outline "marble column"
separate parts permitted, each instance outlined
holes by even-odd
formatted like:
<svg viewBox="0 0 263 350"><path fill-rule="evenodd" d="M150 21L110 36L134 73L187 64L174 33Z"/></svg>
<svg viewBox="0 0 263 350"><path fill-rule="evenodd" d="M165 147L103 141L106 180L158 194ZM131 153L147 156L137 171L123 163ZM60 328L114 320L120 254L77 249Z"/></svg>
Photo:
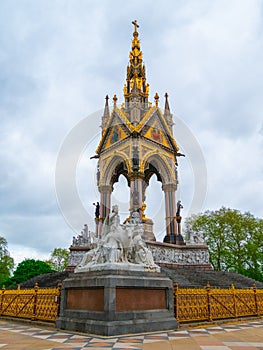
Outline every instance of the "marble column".
<svg viewBox="0 0 263 350"><path fill-rule="evenodd" d="M138 210L139 210L141 216L141 211L143 200L143 178L139 176L134 176L134 175L130 177L130 213L132 214L133 211Z"/></svg>
<svg viewBox="0 0 263 350"><path fill-rule="evenodd" d="M99 237L101 235L102 227L104 220L109 213L110 213L111 207L111 194L113 190L112 186L108 185L101 185L103 186L99 186L100 198L100 220L99 224L98 233Z"/></svg>
<svg viewBox="0 0 263 350"><path fill-rule="evenodd" d="M169 235L174 234L174 235L178 234L177 228L176 215L176 205L175 192L177 188L178 187L174 184L167 184L162 186L162 188L165 194L165 208L166 218L165 216L166 224L166 229L167 235Z"/></svg>

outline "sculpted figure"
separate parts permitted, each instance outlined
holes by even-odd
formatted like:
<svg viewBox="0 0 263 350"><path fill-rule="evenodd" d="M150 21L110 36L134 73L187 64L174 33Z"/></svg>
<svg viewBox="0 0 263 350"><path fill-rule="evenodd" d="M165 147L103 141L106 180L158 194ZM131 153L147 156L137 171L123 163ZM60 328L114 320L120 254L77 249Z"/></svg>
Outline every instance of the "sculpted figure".
<svg viewBox="0 0 263 350"><path fill-rule="evenodd" d="M112 212L105 220L103 227L102 239L109 248L110 249L108 258L110 263L117 262L121 262L128 263L128 250L132 237L130 230L120 225L120 218L118 212L118 206L114 205L112 208Z"/></svg>
<svg viewBox="0 0 263 350"><path fill-rule="evenodd" d="M80 263L77 267L76 272L78 268L78 267L82 267L90 263L91 263L94 258L96 254L97 246L97 241L94 241L93 244L93 249L90 250L86 253L84 255Z"/></svg>
<svg viewBox="0 0 263 350"><path fill-rule="evenodd" d="M92 204L95 206L95 218L98 219L100 215L100 205L98 201L95 205L95 203Z"/></svg>
<svg viewBox="0 0 263 350"><path fill-rule="evenodd" d="M145 265L150 268L156 268L151 251L147 247L142 238L143 228L141 223L140 214L136 211L133 212L131 216L130 222L125 225L120 225L120 217L118 211L118 206L114 205L111 212L104 221L101 238L97 238L93 243L94 248L85 254L80 264L76 269L75 272L85 271L85 267L98 264L114 263L137 264Z"/></svg>
<svg viewBox="0 0 263 350"><path fill-rule="evenodd" d="M77 238L74 236L73 237L72 245L75 246L79 245L78 244Z"/></svg>
<svg viewBox="0 0 263 350"><path fill-rule="evenodd" d="M176 216L180 216L180 212L182 208L183 210L183 205L181 204L181 200L178 200L177 205L177 207Z"/></svg>
<svg viewBox="0 0 263 350"><path fill-rule="evenodd" d="M191 224L187 223L185 225L185 236L189 244L204 244L205 242L202 234L197 232L194 232L192 227Z"/></svg>
<svg viewBox="0 0 263 350"><path fill-rule="evenodd" d="M135 210L134 210L131 216L130 223L131 224L135 225L139 225L141 223L140 214Z"/></svg>
<svg viewBox="0 0 263 350"><path fill-rule="evenodd" d="M141 227L140 229L135 231L132 243L132 255L134 262L134 263L147 265L148 266L155 266L155 265L151 251L147 248L145 243L142 238L143 230Z"/></svg>
<svg viewBox="0 0 263 350"><path fill-rule="evenodd" d="M116 205L115 204L112 208L112 212L106 217L103 225L102 236L102 238L105 238L111 230L112 231L116 231L120 223L120 218L118 212L118 206Z"/></svg>

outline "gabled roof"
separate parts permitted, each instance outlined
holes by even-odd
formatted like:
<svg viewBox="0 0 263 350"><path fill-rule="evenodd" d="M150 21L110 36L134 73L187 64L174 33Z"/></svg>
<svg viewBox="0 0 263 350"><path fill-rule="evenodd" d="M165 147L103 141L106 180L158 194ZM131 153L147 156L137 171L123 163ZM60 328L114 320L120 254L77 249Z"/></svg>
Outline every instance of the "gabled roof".
<svg viewBox="0 0 263 350"><path fill-rule="evenodd" d="M172 134L172 126L173 124L168 102L168 94L165 95L165 110L164 115L158 106L159 97L157 93L154 97L156 105L152 107L148 101L149 91L149 85L146 80L146 73L142 58L142 52L140 48L140 43L138 31L139 26L137 21L133 21L134 28L132 44L127 69L126 83L124 87L125 110L117 108L117 95L113 96L114 106L111 116L109 115L108 96L106 96L106 101L104 113L102 119L102 136L96 151L98 155L105 150L136 134L168 149L176 155L179 150L179 148Z"/></svg>
<svg viewBox="0 0 263 350"><path fill-rule="evenodd" d="M99 154L106 149L117 142L126 138L129 137L134 130L134 128L123 111L117 107L114 108L103 131L101 139L96 151L97 154Z"/></svg>
<svg viewBox="0 0 263 350"><path fill-rule="evenodd" d="M146 138L158 143L168 148L172 149L172 151L177 152L180 150L170 130L164 117L162 112L159 107L154 106L149 109L145 114L139 124L136 126L135 131L139 133Z"/></svg>
<svg viewBox="0 0 263 350"><path fill-rule="evenodd" d="M115 106L106 125L96 152L98 154L109 148L113 145L120 141L130 137L135 132L143 137L152 141L169 149L173 152L178 152L179 148L168 126L163 114L159 108L155 106L150 108L143 116L140 122L135 126L132 125L124 111Z"/></svg>

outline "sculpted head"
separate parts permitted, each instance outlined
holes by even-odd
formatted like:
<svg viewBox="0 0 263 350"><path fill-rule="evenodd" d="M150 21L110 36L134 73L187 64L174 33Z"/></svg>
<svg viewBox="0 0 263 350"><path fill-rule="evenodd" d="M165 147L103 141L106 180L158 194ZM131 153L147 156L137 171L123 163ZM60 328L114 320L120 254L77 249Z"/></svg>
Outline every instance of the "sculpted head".
<svg viewBox="0 0 263 350"><path fill-rule="evenodd" d="M112 208L112 212L117 213L118 213L118 205L113 205Z"/></svg>

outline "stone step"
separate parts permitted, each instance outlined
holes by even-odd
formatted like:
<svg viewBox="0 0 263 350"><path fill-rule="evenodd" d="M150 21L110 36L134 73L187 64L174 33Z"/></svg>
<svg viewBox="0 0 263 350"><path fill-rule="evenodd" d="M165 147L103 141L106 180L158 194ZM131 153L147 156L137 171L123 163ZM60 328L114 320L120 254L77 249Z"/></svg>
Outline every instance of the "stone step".
<svg viewBox="0 0 263 350"><path fill-rule="evenodd" d="M255 283L258 288L263 288L263 283L252 279L234 272L229 272L208 270L182 269L175 269L164 267L162 267L162 272L169 276L173 281L178 283L179 287L204 287L209 282L212 287L228 288L231 287L232 283L234 284L236 288L251 288Z"/></svg>
<svg viewBox="0 0 263 350"><path fill-rule="evenodd" d="M234 272L230 272L207 270L185 269L176 269L172 268L162 267L161 271L174 281L178 283L179 287L197 287L201 288L207 285L208 281L212 287L223 288L230 288L233 283L236 288L251 288L255 283L258 288L263 288L263 283L252 279ZM39 287L57 287L58 282L62 281L70 275L70 272L66 271L59 272L40 275L33 278L21 284L21 288L33 288L36 282L38 283Z"/></svg>
<svg viewBox="0 0 263 350"><path fill-rule="evenodd" d="M53 287L57 287L58 283L63 281L63 280L69 276L70 272L66 271L61 271L63 272L58 272L45 274L39 275L32 278L27 281L20 284L21 289L22 288L33 288L36 283L38 283L38 286L41 288Z"/></svg>

